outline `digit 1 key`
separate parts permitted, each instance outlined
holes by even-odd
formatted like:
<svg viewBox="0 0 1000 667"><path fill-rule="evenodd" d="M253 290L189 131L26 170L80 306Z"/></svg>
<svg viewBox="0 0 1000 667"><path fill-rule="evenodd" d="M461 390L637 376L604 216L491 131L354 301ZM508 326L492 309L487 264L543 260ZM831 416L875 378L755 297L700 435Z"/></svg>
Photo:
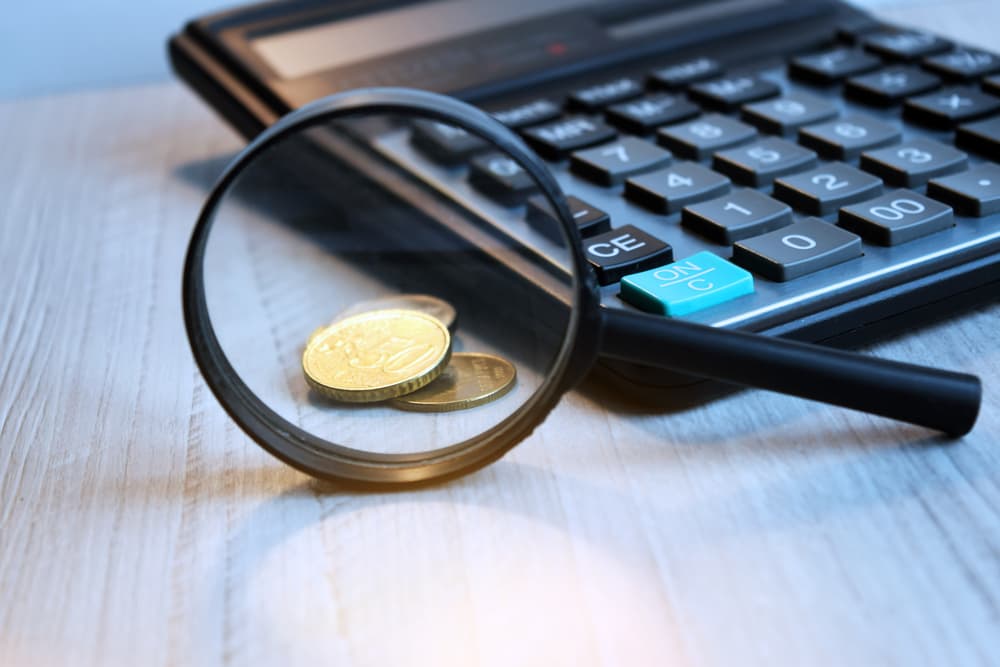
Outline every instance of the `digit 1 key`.
<svg viewBox="0 0 1000 667"><path fill-rule="evenodd" d="M599 184L609 186L621 184L628 176L668 164L671 158L670 152L651 143L634 137L626 137L614 142L572 153L570 167L572 171Z"/></svg>
<svg viewBox="0 0 1000 667"><path fill-rule="evenodd" d="M616 282L624 275L661 265L671 261L673 257L672 247L661 240L631 225L625 225L585 240L583 244L585 254L601 285L607 285Z"/></svg>
<svg viewBox="0 0 1000 667"><path fill-rule="evenodd" d="M752 189L740 189L722 197L686 207L682 210L682 224L711 240L721 244L731 244L739 240L764 233L790 224L792 220L792 212L789 206Z"/></svg>
<svg viewBox="0 0 1000 667"><path fill-rule="evenodd" d="M843 163L828 163L809 171L780 178L775 181L773 194L777 198L813 215L827 215L842 206L876 196L882 192L882 180Z"/></svg>
<svg viewBox="0 0 1000 667"><path fill-rule="evenodd" d="M774 281L785 282L846 261L862 255L861 240L857 235L817 218L806 218L789 226L755 237L738 242L733 247L733 262Z"/></svg>

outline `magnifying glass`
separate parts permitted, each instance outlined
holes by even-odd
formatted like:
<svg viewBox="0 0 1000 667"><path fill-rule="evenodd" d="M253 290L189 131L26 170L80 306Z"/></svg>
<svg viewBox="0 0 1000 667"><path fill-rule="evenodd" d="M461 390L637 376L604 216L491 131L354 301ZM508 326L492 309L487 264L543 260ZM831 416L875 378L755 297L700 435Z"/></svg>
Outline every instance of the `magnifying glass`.
<svg viewBox="0 0 1000 667"><path fill-rule="evenodd" d="M213 188L194 229L184 267L183 293L186 328L196 362L213 394L242 429L271 454L310 475L360 486L389 487L436 481L471 472L495 460L527 436L601 355L744 386L764 388L898 419L956 435L970 431L978 413L982 387L974 376L914 366L792 341L721 329L642 312L601 307L596 280L584 257L578 226L559 187L543 163L511 131L484 112L447 96L406 89L368 89L333 95L293 112L262 133L236 157ZM417 158L434 152L434 137L448 142L449 155L474 154L473 166ZM501 177L522 199L482 196L494 177Z"/></svg>

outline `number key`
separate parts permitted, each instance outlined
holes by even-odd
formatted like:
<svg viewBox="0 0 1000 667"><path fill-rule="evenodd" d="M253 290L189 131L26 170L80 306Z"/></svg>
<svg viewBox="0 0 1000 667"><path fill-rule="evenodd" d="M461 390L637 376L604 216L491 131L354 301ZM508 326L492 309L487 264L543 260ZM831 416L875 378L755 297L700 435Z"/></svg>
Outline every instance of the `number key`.
<svg viewBox="0 0 1000 667"><path fill-rule="evenodd" d="M861 235L865 239L884 246L897 245L955 225L951 207L908 190L895 190L870 201L842 208L839 213L839 226Z"/></svg>
<svg viewBox="0 0 1000 667"><path fill-rule="evenodd" d="M901 133L896 127L864 115L856 114L832 121L803 128L799 132L799 142L815 150L824 156L842 160L850 160L855 158L863 151L894 143L899 140Z"/></svg>
<svg viewBox="0 0 1000 667"><path fill-rule="evenodd" d="M600 184L609 186L619 184L631 175L670 163L670 152L646 141L632 137L627 137L618 141L574 153L571 157L571 170L576 173Z"/></svg>
<svg viewBox="0 0 1000 667"><path fill-rule="evenodd" d="M736 182L757 187L769 184L777 177L811 167L817 163L816 154L812 151L778 138L767 138L749 145L716 153L713 162L713 168L728 175Z"/></svg>
<svg viewBox="0 0 1000 667"><path fill-rule="evenodd" d="M834 211L839 207L875 196L882 192L882 180L843 163L829 163L809 171L781 178L775 181L774 190L775 197L813 215L825 215Z"/></svg>
<svg viewBox="0 0 1000 667"><path fill-rule="evenodd" d="M924 67L950 79L971 80L1000 70L1000 58L996 55L982 51L966 49L958 49L949 53L929 57L922 62Z"/></svg>
<svg viewBox="0 0 1000 667"><path fill-rule="evenodd" d="M862 255L860 238L856 235L817 218L806 218L789 226L736 243L733 250L733 261L747 269L775 281L784 282L834 265Z"/></svg>
<svg viewBox="0 0 1000 667"><path fill-rule="evenodd" d="M742 111L742 118L765 132L788 135L801 126L829 119L837 115L837 108L830 102L805 93L794 93L777 99L745 105Z"/></svg>
<svg viewBox="0 0 1000 667"><path fill-rule="evenodd" d="M914 60L918 58L948 50L952 46L949 42L930 33L915 31L901 31L895 32L887 31L872 35L864 39L864 47L869 51L891 58L902 60Z"/></svg>
<svg viewBox="0 0 1000 667"><path fill-rule="evenodd" d="M960 171L966 168L968 161L966 154L949 146L930 139L917 138L896 146L863 153L860 160L861 168L879 176L892 185L914 188L924 185L929 179Z"/></svg>
<svg viewBox="0 0 1000 667"><path fill-rule="evenodd" d="M740 240L776 229L792 223L792 212L790 207L753 189L741 189L719 198L685 207L682 212L682 224L715 242L728 245Z"/></svg>
<svg viewBox="0 0 1000 667"><path fill-rule="evenodd" d="M661 129L658 133L658 142L668 147L676 154L691 159L705 159L718 150L746 142L756 136L757 132L753 127L719 114L707 114L695 120Z"/></svg>
<svg viewBox="0 0 1000 667"><path fill-rule="evenodd" d="M680 162L670 167L629 178L625 184L625 195L631 200L659 213L668 214L676 212L687 205L723 194L730 189L729 179L696 163L690 162Z"/></svg>

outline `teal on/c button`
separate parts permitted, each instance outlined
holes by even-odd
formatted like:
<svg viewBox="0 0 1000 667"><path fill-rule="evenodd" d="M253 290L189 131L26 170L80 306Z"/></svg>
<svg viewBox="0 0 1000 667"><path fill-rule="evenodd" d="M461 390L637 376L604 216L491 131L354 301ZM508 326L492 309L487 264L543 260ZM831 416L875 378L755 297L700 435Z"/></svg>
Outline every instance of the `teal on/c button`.
<svg viewBox="0 0 1000 667"><path fill-rule="evenodd" d="M754 292L753 278L750 273L708 251L703 251L682 260L653 269L624 277L620 284L620 296L629 303L643 310L673 317L682 316Z"/></svg>

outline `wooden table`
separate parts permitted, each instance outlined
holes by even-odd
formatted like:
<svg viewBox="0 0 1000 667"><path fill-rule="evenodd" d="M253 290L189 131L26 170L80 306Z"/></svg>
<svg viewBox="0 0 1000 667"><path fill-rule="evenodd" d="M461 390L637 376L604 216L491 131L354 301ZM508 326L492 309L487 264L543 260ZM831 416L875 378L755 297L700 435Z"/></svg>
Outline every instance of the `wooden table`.
<svg viewBox="0 0 1000 667"><path fill-rule="evenodd" d="M180 320L179 275L185 243L207 187L242 142L180 84L172 83L0 103L0 507L0 665L344 664L377 665L950 665L1000 664L1000 307L994 304L874 348L876 354L976 372L987 381L983 414L976 430L961 442L947 444L924 430L763 392L745 392L669 415L642 410L595 382L568 396L539 432L499 462L474 476L434 489L392 494L359 494L316 483L264 454L233 425L207 391L192 363ZM953 10L922 8L907 16L973 41L997 46L989 26L975 20L986 3L956 3Z"/></svg>

